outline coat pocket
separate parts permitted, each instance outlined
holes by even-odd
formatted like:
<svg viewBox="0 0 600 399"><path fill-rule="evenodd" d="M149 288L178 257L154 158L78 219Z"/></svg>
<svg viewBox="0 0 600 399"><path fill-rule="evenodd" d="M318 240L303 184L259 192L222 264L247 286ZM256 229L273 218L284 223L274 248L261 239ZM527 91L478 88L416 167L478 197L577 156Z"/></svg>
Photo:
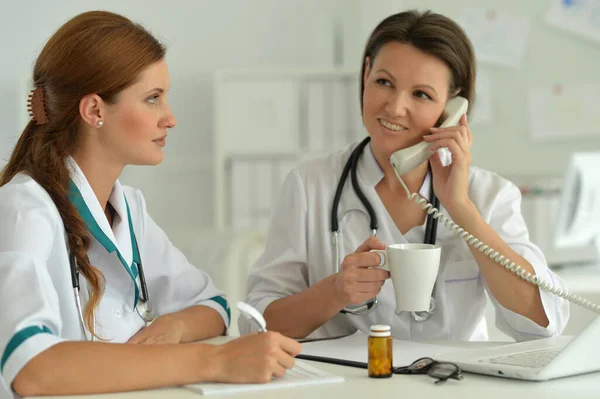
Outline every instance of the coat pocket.
<svg viewBox="0 0 600 399"><path fill-rule="evenodd" d="M446 265L443 272L443 279L444 283L449 284L458 283L462 283L479 280L480 274L479 268L475 260L467 260L465 261L451 262Z"/></svg>
<svg viewBox="0 0 600 399"><path fill-rule="evenodd" d="M469 260L465 261L451 262L445 266L442 276L443 286L442 288L447 312L448 321L450 325L451 338L457 340L469 340L484 315L485 306L487 299L481 278L479 269L475 260Z"/></svg>

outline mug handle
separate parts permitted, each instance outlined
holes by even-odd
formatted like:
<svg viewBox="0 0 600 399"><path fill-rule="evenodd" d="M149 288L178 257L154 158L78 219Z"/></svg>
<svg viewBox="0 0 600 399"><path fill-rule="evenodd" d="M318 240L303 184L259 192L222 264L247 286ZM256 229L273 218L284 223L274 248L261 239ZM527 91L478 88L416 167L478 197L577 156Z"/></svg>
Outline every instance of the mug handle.
<svg viewBox="0 0 600 399"><path fill-rule="evenodd" d="M380 256L380 261L379 265L373 267L378 268L379 268L383 270L389 271L389 267L387 263L387 258L388 258L386 249L382 250L373 249L368 252L376 253Z"/></svg>

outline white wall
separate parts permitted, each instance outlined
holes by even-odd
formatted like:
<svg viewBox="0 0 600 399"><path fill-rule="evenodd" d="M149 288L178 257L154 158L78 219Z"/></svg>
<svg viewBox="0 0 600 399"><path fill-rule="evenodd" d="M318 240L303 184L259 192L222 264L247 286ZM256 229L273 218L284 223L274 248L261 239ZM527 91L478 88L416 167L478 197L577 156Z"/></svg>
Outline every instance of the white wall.
<svg viewBox="0 0 600 399"><path fill-rule="evenodd" d="M529 17L532 23L528 55L521 71L482 65L493 77L495 124L474 129L473 163L509 176L520 174L552 176L561 174L571 151L600 149L600 139L596 137L555 142L533 142L529 135L526 110L527 88L558 80L596 81L600 65L600 44L585 41L545 25L542 20L551 0L524 2L520 0L489 1L484 4L477 0L231 0L216 1L202 0L142 0L66 1L2 0L0 84L0 157L6 157L20 133L25 105L20 81L29 74L35 58L48 37L65 21L79 12L98 8L119 12L143 24L167 44L172 83L170 99L179 124L170 136L164 164L156 168L131 168L122 176L125 182L142 188L146 195L150 211L158 222L169 232L182 225L212 225L213 219L211 158L213 121L212 75L216 70L225 68L330 67L335 64L358 69L363 42L357 37L367 29L360 25L368 11L372 14L410 7L429 8L457 19L463 7L489 7ZM344 22L343 37L334 41L334 20Z"/></svg>
<svg viewBox="0 0 600 399"><path fill-rule="evenodd" d="M61 24L79 12L95 9L104 9L121 13L143 24L167 44L172 86L170 101L179 123L170 136L164 164L155 168L130 168L123 176L124 182L140 187L145 193L150 212L158 223L173 237L180 237L189 227L210 226L213 222L213 206L211 160L213 118L212 75L217 70L227 68L328 67L339 65L359 69L363 43L358 37L370 28L361 25L365 12L375 14L404 7L429 8L457 19L462 7L489 7L530 17L533 25L530 37L529 52L522 70L515 71L500 67L481 66L493 74L494 110L498 121L491 126L474 129L473 163L507 175L560 175L572 150L600 150L600 137L550 143L533 143L528 133L526 103L527 88L556 80L598 81L600 66L600 46L543 25L543 17L551 0L501 0L482 2L478 0L129 0L80 0L76 2L69 0L0 0L2 23L0 27L0 167L21 132L26 105L21 86L43 44ZM336 39L334 21L343 22L343 36Z"/></svg>
<svg viewBox="0 0 600 399"><path fill-rule="evenodd" d="M0 129L0 166L4 165L6 159L22 129L22 116L26 109L21 86L22 80L31 74L33 64L44 43L61 24L78 13L94 9L102 9L120 13L142 24L167 44L172 87L169 99L178 120L178 127L172 131L165 151L166 161L157 168L144 167L127 169L123 177L124 182L140 187L145 193L151 214L169 232L181 225L212 225L211 164L212 138L212 74L221 68L270 67L316 67L331 66L333 62L333 37L331 20L339 0L330 1L312 0L228 0L224 1L204 0L130 0L126 1L56 0L49 2L29 0L2 0L2 23L0 27L0 47L2 51L0 66L0 119L3 123Z"/></svg>
<svg viewBox="0 0 600 399"><path fill-rule="evenodd" d="M491 126L473 126L474 141L472 149L473 163L511 178L520 175L545 176L561 176L568 162L570 153L576 151L600 151L600 127L596 136L550 141L533 141L530 133L527 100L529 88L550 86L556 82L572 83L583 82L599 82L600 60L600 43L584 39L546 24L545 16L553 0L537 0L533 1L511 0L375 0L379 7L365 6L365 1L355 0L363 6L347 11L349 20L360 21L361 17L356 15L357 10L371 14L381 13L401 5L405 9L430 9L458 21L462 10L466 8L481 8L528 18L530 23L529 37L526 55L521 68L516 70L505 67L479 63L478 70L487 72L492 79L494 122ZM351 43L345 45L347 66L351 66L361 55L364 44L361 30L345 29L345 39ZM599 109L600 99L596 99L596 109Z"/></svg>

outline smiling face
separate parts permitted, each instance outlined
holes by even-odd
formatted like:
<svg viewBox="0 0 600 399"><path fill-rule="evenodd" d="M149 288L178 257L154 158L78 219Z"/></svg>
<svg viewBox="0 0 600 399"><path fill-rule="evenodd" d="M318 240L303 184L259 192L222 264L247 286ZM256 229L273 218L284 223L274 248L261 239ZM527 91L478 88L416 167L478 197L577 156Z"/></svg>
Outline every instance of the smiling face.
<svg viewBox="0 0 600 399"><path fill-rule="evenodd" d="M371 147L374 153L386 160L394 151L420 143L423 136L430 133L429 128L435 126L442 113L449 96L451 71L443 61L418 49L410 44L398 42L390 42L383 45L373 60L367 58L364 76L363 109L363 122L371 138Z"/></svg>
<svg viewBox="0 0 600 399"><path fill-rule="evenodd" d="M160 163L164 156L162 149L166 144L167 129L176 126L176 120L165 98L170 85L170 80L166 62L164 59L151 65L140 73L136 83L123 90L118 96L115 104L106 104L104 125L99 138L101 145L114 155L122 165L155 165Z"/></svg>

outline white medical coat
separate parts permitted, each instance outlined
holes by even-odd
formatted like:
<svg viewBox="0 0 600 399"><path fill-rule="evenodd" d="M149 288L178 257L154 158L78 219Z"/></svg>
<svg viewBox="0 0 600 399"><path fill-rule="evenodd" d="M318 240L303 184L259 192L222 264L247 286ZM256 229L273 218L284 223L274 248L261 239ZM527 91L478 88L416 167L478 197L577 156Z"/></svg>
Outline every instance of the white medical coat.
<svg viewBox="0 0 600 399"><path fill-rule="evenodd" d="M68 340L84 340L74 297L64 225L56 207L47 192L29 176L19 173L7 184L0 188L0 376L0 398L13 396L10 387L15 377L25 364L39 353L60 342ZM129 205L134 231L138 244L150 298L157 316L181 310L194 305L204 305L216 310L228 327L230 311L223 293L215 288L209 276L189 263L183 254L177 250L147 213L145 202L141 192L116 182L108 199L116 211L112 229L94 192L74 160L70 157L67 162L72 178L98 226L117 250L111 253L92 235L88 255L91 263L102 272L106 280L105 293L95 312L95 328L100 337L116 343L125 342L146 324L134 309L135 291L134 280L118 258L117 251L121 254L127 265L132 266L132 248L125 196ZM80 292L83 309L88 299L88 290L85 278L80 276ZM136 282L139 287L139 276Z"/></svg>
<svg viewBox="0 0 600 399"><path fill-rule="evenodd" d="M437 230L437 242L442 249L435 294L437 310L428 321L416 322L408 312L395 315L395 299L391 279L386 281L378 297L378 307L370 314L362 316L338 314L310 335L310 337L328 337L354 333L357 329L368 334L370 324L390 324L393 336L400 339L429 340L487 340L487 331L484 314L489 295L496 310L496 324L499 329L517 340L527 340L561 334L568 318L568 302L541 290L542 303L549 322L546 328L500 305L489 291L477 265L464 240L447 229L440 223ZM330 222L330 214L336 187L345 164L355 144L345 150L322 159L307 162L292 170L284 183L278 200L275 205L263 253L251 270L247 284L247 302L263 312L272 301L301 292L335 272L335 261ZM486 222L518 253L531 263L537 276L549 281L554 285L565 288L564 282L548 269L542 251L529 241L528 231L520 211L521 196L517 187L494 173L472 166L469 173L469 196ZM368 145L359 161L357 175L360 186L375 210L379 224L378 238L385 244L412 242L419 243L424 241L425 224L412 228L404 235L400 233L376 192L375 187L384 176ZM338 210L339 227L341 235L340 262L371 235L369 215L352 189L349 177L346 181ZM418 193L425 198L429 198L430 180L428 177ZM240 331L247 332L252 328L243 317L238 320Z"/></svg>

